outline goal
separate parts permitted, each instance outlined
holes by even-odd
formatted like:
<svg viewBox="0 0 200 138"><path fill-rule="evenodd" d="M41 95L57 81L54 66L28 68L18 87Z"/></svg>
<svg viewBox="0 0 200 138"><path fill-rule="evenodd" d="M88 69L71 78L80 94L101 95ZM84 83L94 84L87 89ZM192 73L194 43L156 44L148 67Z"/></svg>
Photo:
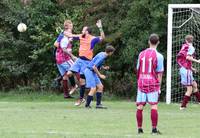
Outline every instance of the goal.
<svg viewBox="0 0 200 138"><path fill-rule="evenodd" d="M178 64L176 62L176 57L184 41L185 35L190 34L194 36L194 40L193 45L195 47L196 51L196 58L199 59L200 57L200 4L169 4L168 7L168 32L167 53L167 69L166 94L166 103L169 104L172 102L179 102L181 101L186 89L181 85L180 81ZM200 87L200 73L198 75L198 73L193 75L195 79L199 85ZM200 65L194 64L194 67L198 69L199 71L200 72ZM195 101L194 97L191 101Z"/></svg>

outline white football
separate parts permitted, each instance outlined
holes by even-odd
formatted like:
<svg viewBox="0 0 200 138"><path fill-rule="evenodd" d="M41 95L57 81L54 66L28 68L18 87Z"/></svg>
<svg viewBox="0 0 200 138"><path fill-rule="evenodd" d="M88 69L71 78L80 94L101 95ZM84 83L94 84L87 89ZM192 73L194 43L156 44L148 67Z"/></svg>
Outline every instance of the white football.
<svg viewBox="0 0 200 138"><path fill-rule="evenodd" d="M19 23L17 27L18 31L20 32L24 32L28 29L27 28L26 24L22 23Z"/></svg>

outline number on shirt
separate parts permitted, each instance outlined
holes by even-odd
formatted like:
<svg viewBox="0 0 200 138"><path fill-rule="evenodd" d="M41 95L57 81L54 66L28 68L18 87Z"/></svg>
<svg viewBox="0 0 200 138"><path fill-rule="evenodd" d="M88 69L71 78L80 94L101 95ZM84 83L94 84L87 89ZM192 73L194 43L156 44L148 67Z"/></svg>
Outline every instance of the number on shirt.
<svg viewBox="0 0 200 138"><path fill-rule="evenodd" d="M152 58L149 58L148 61L149 61L147 65L148 67L148 73L151 73L152 71ZM145 70L146 66L145 68L146 64L145 65L146 58L144 56L142 59L142 71L144 74Z"/></svg>

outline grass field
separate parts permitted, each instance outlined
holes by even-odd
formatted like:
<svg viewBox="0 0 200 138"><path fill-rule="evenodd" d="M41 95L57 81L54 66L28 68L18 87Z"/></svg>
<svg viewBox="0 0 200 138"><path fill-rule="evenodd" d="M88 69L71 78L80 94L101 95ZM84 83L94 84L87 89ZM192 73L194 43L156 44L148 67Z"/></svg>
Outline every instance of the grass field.
<svg viewBox="0 0 200 138"><path fill-rule="evenodd" d="M153 137L162 138L199 138L200 132L200 105L195 104L191 104L187 110L183 111L179 111L179 105L175 104L167 105L162 102L159 106L159 123L158 127L163 134L160 136L152 136L150 133L151 129L150 114L149 105L144 112L144 135L137 135L136 123L135 116L135 103L128 101L104 101L104 104L110 108L106 110L86 109L82 106L78 107L73 106L74 102L73 100L67 101L60 100L57 97L57 101L50 101L46 100L42 101L38 100L34 100L30 101L26 100L20 100L23 102L20 102L19 97L14 100L13 96L7 97L5 95L0 98L0 138L133 138L137 137L142 138L149 138ZM40 99L49 99L44 97Z"/></svg>

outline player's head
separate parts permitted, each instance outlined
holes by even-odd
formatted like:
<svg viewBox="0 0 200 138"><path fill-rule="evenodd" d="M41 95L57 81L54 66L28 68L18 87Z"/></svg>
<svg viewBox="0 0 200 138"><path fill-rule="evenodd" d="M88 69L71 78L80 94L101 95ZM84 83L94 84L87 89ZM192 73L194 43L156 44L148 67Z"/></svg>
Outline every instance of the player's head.
<svg viewBox="0 0 200 138"><path fill-rule="evenodd" d="M105 51L108 56L110 56L114 53L115 49L113 46L110 45L106 46L106 47Z"/></svg>
<svg viewBox="0 0 200 138"><path fill-rule="evenodd" d="M92 34L90 33L92 33L92 29L90 27L86 26L84 26L82 30L82 35Z"/></svg>
<svg viewBox="0 0 200 138"><path fill-rule="evenodd" d="M193 36L191 35L186 35L185 40L187 43L193 43Z"/></svg>
<svg viewBox="0 0 200 138"><path fill-rule="evenodd" d="M72 30L73 28L73 24L71 20L65 20L64 23L64 28L65 30L69 29Z"/></svg>
<svg viewBox="0 0 200 138"><path fill-rule="evenodd" d="M159 36L156 34L151 34L149 38L149 45L152 46L156 46L160 43L159 40Z"/></svg>

